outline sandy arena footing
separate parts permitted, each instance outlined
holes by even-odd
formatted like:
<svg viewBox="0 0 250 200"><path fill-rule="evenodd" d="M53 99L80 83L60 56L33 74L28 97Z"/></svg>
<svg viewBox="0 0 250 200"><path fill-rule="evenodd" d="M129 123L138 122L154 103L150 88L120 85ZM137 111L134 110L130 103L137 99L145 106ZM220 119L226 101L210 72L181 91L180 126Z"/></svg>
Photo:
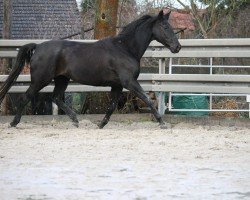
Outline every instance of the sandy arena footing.
<svg viewBox="0 0 250 200"><path fill-rule="evenodd" d="M7 200L18 199L22 200L77 199L135 199L139 200L152 199L219 199L250 199L250 136L249 121L226 120L216 123L216 119L192 120L185 118L172 119L172 129L160 129L157 123L149 121L150 115L114 115L108 125L102 130L97 128L96 123L103 115L80 116L80 124L79 128L74 127L70 121L64 116L25 116L16 128L9 128L10 117L0 117L0 200Z"/></svg>

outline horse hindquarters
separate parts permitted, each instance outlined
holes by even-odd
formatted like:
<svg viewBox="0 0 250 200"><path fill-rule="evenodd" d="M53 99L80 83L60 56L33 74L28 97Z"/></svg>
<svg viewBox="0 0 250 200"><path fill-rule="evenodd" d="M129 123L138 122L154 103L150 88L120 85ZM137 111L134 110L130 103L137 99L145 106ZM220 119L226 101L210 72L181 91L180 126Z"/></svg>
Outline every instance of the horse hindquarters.
<svg viewBox="0 0 250 200"><path fill-rule="evenodd" d="M25 65L25 61L28 65L30 62L30 60L32 55L32 51L36 48L36 44L33 43L27 44L21 47L18 53L15 65L12 69L7 79L3 84L0 89L0 104L8 91L19 75L23 69Z"/></svg>
<svg viewBox="0 0 250 200"><path fill-rule="evenodd" d="M53 55L48 56L49 52L49 49L45 48L44 47L43 43L41 44L36 46L35 54L31 57L30 61L30 65L31 83L28 89L25 94L22 95L20 99L19 104L17 107L17 112L12 122L11 121L11 126L16 126L20 121L23 109L27 105L29 101L36 96L38 92L52 82L53 79L55 75L54 72L55 71L56 59L55 55L51 54Z"/></svg>

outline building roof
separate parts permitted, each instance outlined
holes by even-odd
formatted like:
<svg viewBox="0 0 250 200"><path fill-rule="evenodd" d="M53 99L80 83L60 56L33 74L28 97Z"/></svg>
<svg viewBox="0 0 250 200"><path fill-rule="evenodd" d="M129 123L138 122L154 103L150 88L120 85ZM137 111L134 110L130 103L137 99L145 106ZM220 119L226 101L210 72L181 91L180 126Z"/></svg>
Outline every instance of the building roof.
<svg viewBox="0 0 250 200"><path fill-rule="evenodd" d="M192 15L189 13L182 11L178 11L172 11L170 17L169 21L170 21L171 26L175 29L186 29L190 31L191 31L195 30L195 26Z"/></svg>
<svg viewBox="0 0 250 200"><path fill-rule="evenodd" d="M81 19L80 14L78 10L77 5L75 0L17 0L12 0L13 2L12 8L13 8L12 12L11 35L11 39L56 39L64 37L81 31ZM0 30L2 34L3 11L4 10L0 9ZM3 0L0 0L0 8L3 8L2 4Z"/></svg>

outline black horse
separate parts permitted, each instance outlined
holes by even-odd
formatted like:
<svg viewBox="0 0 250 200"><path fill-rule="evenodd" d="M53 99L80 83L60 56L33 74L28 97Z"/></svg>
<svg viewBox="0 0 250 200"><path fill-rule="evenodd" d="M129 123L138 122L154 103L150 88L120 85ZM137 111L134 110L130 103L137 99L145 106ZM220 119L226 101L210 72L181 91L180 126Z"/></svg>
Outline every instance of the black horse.
<svg viewBox="0 0 250 200"><path fill-rule="evenodd" d="M30 64L31 79L31 83L27 91L21 98L17 107L17 113L10 125L15 127L20 121L23 109L28 102L43 88L51 83L54 78L55 87L53 93L53 100L73 121L74 125L78 126L79 123L75 114L63 101L63 96L70 79L81 84L97 86L111 86L111 101L105 116L102 121L98 124L99 128L103 128L108 122L112 114L116 107L124 87L132 92L146 103L150 107L153 114L160 124L164 125L163 120L151 101L145 93L137 80L140 72L140 60L152 40L156 40L166 46L173 53L178 53L181 48L180 44L168 21L170 13L166 13L161 10L157 16L153 16L145 15L129 24L116 36L107 38L93 43L84 43L62 40L52 40L38 45L33 43L22 46L18 53L16 63L9 76L0 89L0 104L11 86L23 69L25 62Z"/></svg>

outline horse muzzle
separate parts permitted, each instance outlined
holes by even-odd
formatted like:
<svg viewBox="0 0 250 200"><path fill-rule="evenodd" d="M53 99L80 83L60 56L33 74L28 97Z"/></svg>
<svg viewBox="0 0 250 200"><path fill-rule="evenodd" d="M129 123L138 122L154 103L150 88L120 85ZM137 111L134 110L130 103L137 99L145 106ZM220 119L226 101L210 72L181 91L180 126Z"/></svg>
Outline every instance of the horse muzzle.
<svg viewBox="0 0 250 200"><path fill-rule="evenodd" d="M174 47L170 47L170 51L173 53L177 53L181 50L181 46L179 43L178 45Z"/></svg>

